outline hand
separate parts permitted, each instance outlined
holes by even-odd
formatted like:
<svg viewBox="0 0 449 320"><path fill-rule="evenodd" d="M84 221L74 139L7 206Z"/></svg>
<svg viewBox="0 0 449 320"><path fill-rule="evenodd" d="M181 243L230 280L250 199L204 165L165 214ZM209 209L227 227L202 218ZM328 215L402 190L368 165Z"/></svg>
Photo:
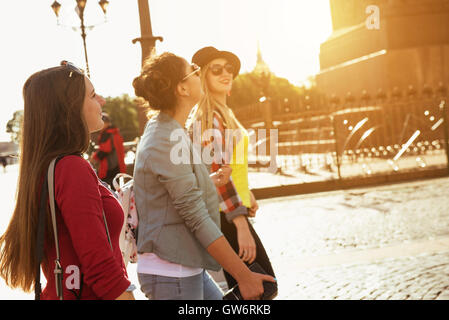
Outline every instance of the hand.
<svg viewBox="0 0 449 320"><path fill-rule="evenodd" d="M232 168L228 165L222 165L220 169L218 171L222 172L223 173L223 177L228 180L229 180L229 176L230 177L232 172Z"/></svg>
<svg viewBox="0 0 449 320"><path fill-rule="evenodd" d="M275 283L276 281L272 276L251 272L250 271L250 276L243 281L238 282L239 286L240 292L244 300L259 300L264 291L263 286L263 281L267 281Z"/></svg>
<svg viewBox="0 0 449 320"><path fill-rule="evenodd" d="M216 187L220 187L228 183L232 170L228 165L223 165L220 169L210 175L210 177Z"/></svg>
<svg viewBox="0 0 449 320"><path fill-rule="evenodd" d="M117 300L135 300L133 293L134 292L128 291L124 291L126 292L123 292L120 296L115 299Z"/></svg>
<svg viewBox="0 0 449 320"><path fill-rule="evenodd" d="M251 233L245 216L238 216L232 220L235 225L237 230L237 237L239 248L238 256L245 262L251 264L256 258L256 244L254 239Z"/></svg>
<svg viewBox="0 0 449 320"><path fill-rule="evenodd" d="M275 282L274 278L268 275L264 275L257 273L253 273L240 259L224 236L221 236L210 244L206 249L209 254L228 272L229 272L238 283L240 288L240 291L244 299L258 299L263 293L263 281Z"/></svg>
<svg viewBox="0 0 449 320"><path fill-rule="evenodd" d="M210 174L210 177L212 181L216 187L220 187L224 185L223 181L223 177L222 173L221 173L217 171Z"/></svg>
<svg viewBox="0 0 449 320"><path fill-rule="evenodd" d="M251 217L255 217L256 213L256 212L259 208L258 204L257 203L256 199L252 191L249 191L250 195L251 208L249 208L248 213L249 216Z"/></svg>

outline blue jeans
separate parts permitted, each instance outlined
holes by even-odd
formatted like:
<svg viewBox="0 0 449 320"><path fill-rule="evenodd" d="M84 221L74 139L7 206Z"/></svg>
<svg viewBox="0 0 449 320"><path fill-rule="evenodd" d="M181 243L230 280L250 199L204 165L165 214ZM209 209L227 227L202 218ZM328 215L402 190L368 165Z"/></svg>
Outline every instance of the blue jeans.
<svg viewBox="0 0 449 320"><path fill-rule="evenodd" d="M148 299L153 300L222 300L223 294L220 288L206 271L204 271L197 275L189 277L168 277L164 276L138 273L138 279L141 287L141 291L145 294Z"/></svg>

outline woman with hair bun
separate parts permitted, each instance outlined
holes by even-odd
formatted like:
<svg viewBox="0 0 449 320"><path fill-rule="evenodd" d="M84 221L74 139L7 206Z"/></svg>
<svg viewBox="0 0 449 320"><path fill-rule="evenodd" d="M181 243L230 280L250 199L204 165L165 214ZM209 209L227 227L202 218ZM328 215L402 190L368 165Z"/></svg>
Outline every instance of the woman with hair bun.
<svg viewBox="0 0 449 320"><path fill-rule="evenodd" d="M139 223L137 247L139 252L137 271L141 289L149 299L160 300L204 300L222 299L222 292L205 270L220 270L221 266L237 280L243 297L247 299L258 299L263 292L263 281L274 281L273 277L251 272L233 250L221 232L217 194L213 181L218 185L228 182L223 172L211 178L205 165L201 162L193 161L195 155L190 138L184 127L189 114L194 105L200 100L202 92L198 66L189 64L186 60L171 53L164 53L146 61L139 76L134 79L133 84L136 96L140 97L152 110L158 113L148 121L138 147L134 173L134 187ZM187 149L189 158L179 161L179 145L183 153Z"/></svg>

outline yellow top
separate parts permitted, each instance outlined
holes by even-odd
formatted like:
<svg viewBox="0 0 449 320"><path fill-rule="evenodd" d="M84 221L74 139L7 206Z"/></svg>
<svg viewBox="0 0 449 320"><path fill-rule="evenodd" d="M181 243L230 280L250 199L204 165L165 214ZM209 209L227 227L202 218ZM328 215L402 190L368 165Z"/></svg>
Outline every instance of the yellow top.
<svg viewBox="0 0 449 320"><path fill-rule="evenodd" d="M231 176L235 186L236 190L242 201L243 205L249 208L251 207L248 178L248 140L249 142L248 134L246 130L238 130L243 133L243 137L233 147L233 157L230 166L232 170Z"/></svg>

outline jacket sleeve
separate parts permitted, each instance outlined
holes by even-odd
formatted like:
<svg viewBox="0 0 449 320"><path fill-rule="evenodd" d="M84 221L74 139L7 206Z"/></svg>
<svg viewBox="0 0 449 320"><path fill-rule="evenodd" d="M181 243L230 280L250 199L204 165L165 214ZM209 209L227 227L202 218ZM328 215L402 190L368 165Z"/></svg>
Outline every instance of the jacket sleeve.
<svg viewBox="0 0 449 320"><path fill-rule="evenodd" d="M166 189L172 201L175 208L188 228L195 236L204 248L207 248L210 244L223 235L216 223L212 220L204 202L202 198L203 193L199 186L190 161L190 146L186 133L182 134L183 130L179 129L181 140L173 141L166 135L159 135L157 142L148 147L149 155L145 161L145 165L149 167ZM173 155L180 147L184 148L185 161L181 162L173 159Z"/></svg>
<svg viewBox="0 0 449 320"><path fill-rule="evenodd" d="M81 264L81 271L84 276L84 281L91 287L98 297L105 299L115 299L127 289L130 283L120 263L116 259L108 241L103 218L103 206L97 178L88 162L78 156L66 156L57 163L55 175L55 195L57 204L60 210L65 224L69 232L73 247Z"/></svg>

